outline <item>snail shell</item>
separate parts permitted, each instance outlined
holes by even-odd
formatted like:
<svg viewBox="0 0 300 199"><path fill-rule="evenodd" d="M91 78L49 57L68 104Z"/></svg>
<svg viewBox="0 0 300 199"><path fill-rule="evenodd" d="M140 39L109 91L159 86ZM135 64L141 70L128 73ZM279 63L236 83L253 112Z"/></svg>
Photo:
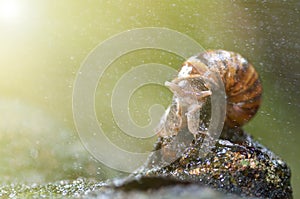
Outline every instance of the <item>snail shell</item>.
<svg viewBox="0 0 300 199"><path fill-rule="evenodd" d="M261 103L262 97L262 86L258 74L252 64L251 64L244 58L240 54L223 50L210 50L192 57L185 61L180 70L178 77L186 76L185 77L198 75L202 76L209 70L213 70L219 73L224 84L227 100L227 108L225 125L231 128L236 127L240 127L250 120L257 112Z"/></svg>
<svg viewBox="0 0 300 199"><path fill-rule="evenodd" d="M210 86L215 83L214 74L219 74L223 82L226 95L226 116L224 129L240 127L250 120L257 112L261 102L262 96L262 86L258 75L253 66L247 60L237 53L221 50L210 50L192 57L185 61L179 72L177 77L170 82L165 83L173 93L173 98L172 103L166 111L157 129L159 140L156 147L162 149L161 153L162 161L171 162L180 156L182 151L191 144L184 139L180 140L180 137L184 137L193 134L195 140L201 140L203 136L212 138L208 131L209 122L211 118L209 112L211 104L209 99L212 93ZM208 146L214 142L208 142Z"/></svg>

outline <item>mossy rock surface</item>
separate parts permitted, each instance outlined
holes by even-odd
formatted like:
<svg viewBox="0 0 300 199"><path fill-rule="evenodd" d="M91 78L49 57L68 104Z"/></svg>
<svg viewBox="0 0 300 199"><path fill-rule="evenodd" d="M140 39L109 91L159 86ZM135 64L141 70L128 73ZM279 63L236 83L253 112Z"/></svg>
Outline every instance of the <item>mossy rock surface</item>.
<svg viewBox="0 0 300 199"><path fill-rule="evenodd" d="M239 133L232 133L222 134L222 139L219 139L216 144L208 154L204 157L199 156L199 147L201 139L193 143L186 149L181 157L169 165L161 168L151 167L154 165L148 164L127 178L121 179L116 179L105 182L99 182L87 179L80 178L72 181L62 181L41 185L35 184L31 185L17 184L5 185L0 188L0 197L5 198L108 198L204 198L273 198L288 199L292 198L292 190L290 182L291 175L290 170L286 163L273 153L257 142L241 130ZM149 156L149 160L153 159L158 157Z"/></svg>
<svg viewBox="0 0 300 199"><path fill-rule="evenodd" d="M205 157L201 157L200 152L201 139L199 139L188 147L180 158L166 167L157 168L150 163L135 174L138 179L149 177L158 177L171 179L183 183L199 184L205 187L209 187L222 192L236 194L243 197L274 198L292 198L291 177L291 173L289 168L285 162L265 147L257 142L250 136L240 129L223 132L221 137L212 148L212 149ZM126 189L130 188L130 180L123 185ZM155 162L157 156L152 156L148 162ZM155 186L148 183L150 188Z"/></svg>

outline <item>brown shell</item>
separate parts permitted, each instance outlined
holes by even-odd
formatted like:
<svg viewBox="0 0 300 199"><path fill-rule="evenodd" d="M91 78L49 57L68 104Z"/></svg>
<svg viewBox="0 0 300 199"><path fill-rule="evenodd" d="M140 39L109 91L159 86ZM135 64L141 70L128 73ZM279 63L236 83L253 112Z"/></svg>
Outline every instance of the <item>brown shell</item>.
<svg viewBox="0 0 300 199"><path fill-rule="evenodd" d="M237 53L221 50L209 50L191 58L186 61L183 65L191 66L194 68L190 71L190 75L197 74L203 75L207 70L216 70L220 75L224 83L227 99L227 108L226 119L225 124L229 127L236 127L241 126L247 122L255 115L258 110L261 103L262 97L262 87L260 79L258 74L252 64L250 64L247 60Z"/></svg>

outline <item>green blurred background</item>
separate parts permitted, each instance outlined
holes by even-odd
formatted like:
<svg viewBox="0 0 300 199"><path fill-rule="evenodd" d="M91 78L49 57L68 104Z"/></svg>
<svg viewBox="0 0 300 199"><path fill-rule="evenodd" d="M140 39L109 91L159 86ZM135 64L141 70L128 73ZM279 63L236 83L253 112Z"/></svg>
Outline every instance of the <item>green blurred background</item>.
<svg viewBox="0 0 300 199"><path fill-rule="evenodd" d="M300 148L299 121L299 88L300 66L299 62L300 48L300 1L236 1L232 0L172 1L128 0L102 1L98 0L80 1L34 1L0 0L0 151L0 179L3 184L11 182L41 183L80 177L94 178L98 180L124 175L108 168L98 162L86 152L77 135L72 116L72 96L73 84L81 63L92 50L100 43L113 35L130 29L148 27L163 27L173 29L185 34L199 42L206 49L224 49L238 52L248 58L256 67L261 76L264 88L264 101L259 113L245 128L254 137L284 159L292 169L292 182L296 199L300 197L300 161L298 153ZM121 133L113 121L110 105L111 92L118 79L126 72L138 65L152 62L161 63L177 69L181 64L183 59L167 52L149 49L132 52L115 61L106 71L98 86L96 94L96 108L98 119L107 135L117 144L130 150L151 149L154 140L143 141L129 138ZM149 123L148 108L156 102L167 107L171 99L171 94L166 88L155 85L148 85L139 89L132 97L130 104L131 114L138 124L143 125Z"/></svg>

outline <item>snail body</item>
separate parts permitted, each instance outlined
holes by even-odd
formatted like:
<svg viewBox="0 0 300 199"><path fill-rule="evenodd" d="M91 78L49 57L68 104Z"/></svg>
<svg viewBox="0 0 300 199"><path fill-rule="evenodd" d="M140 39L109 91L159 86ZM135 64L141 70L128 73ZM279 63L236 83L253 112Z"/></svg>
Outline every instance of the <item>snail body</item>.
<svg viewBox="0 0 300 199"><path fill-rule="evenodd" d="M174 93L172 105L168 109L162 119L161 126L159 133L160 137L176 135L180 131L185 128L191 133L195 135L199 133L206 133L199 129L201 120L199 118L200 110L211 94L210 88L206 83L208 77L207 72L217 72L220 76L223 82L225 90L227 103L226 110L226 115L225 126L231 128L240 127L250 120L255 115L259 108L262 97L262 86L258 74L252 64L251 64L244 58L240 54L223 50L209 50L192 57L185 61L180 69L177 77L170 82L166 82L166 86Z"/></svg>

